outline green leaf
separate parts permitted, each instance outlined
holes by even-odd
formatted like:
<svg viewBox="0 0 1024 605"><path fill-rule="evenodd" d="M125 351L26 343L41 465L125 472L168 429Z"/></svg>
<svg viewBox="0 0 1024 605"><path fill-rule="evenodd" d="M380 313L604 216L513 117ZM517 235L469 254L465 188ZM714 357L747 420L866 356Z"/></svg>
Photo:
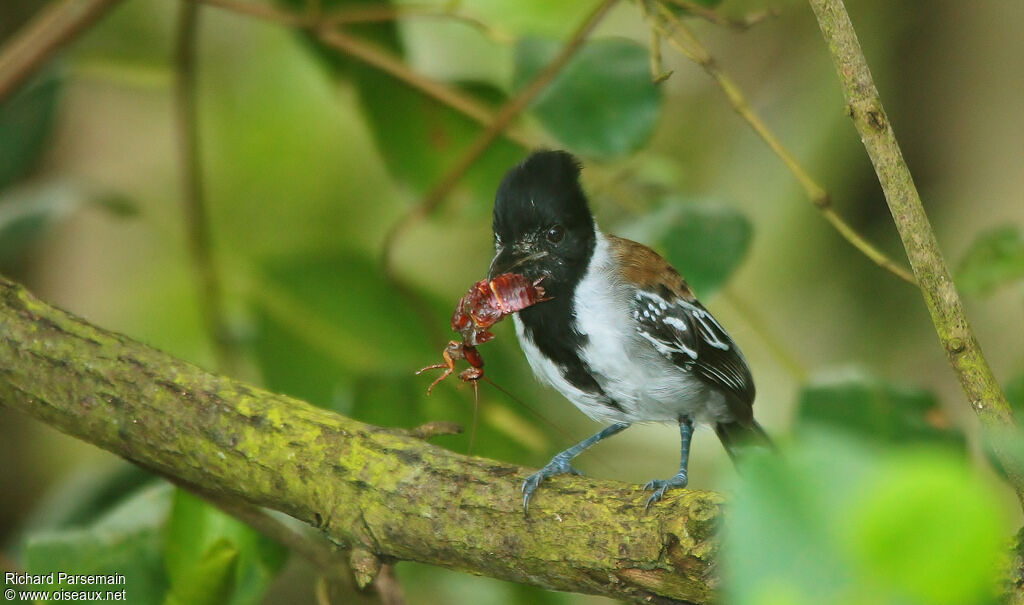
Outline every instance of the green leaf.
<svg viewBox="0 0 1024 605"><path fill-rule="evenodd" d="M135 465L126 462L110 466L84 468L68 475L52 488L34 508L24 524L25 532L30 534L46 530L54 530L88 526L142 490L158 482L157 477Z"/></svg>
<svg viewBox="0 0 1024 605"><path fill-rule="evenodd" d="M378 147L395 179L423 194L438 182L442 176L456 164L483 129L481 125L450 108L379 71L359 71L357 75L358 94ZM499 137L468 170L462 180L470 188L475 199L489 202L493 197L496 186L507 169L522 160L524 153L518 146ZM500 106L506 99L496 88L481 83L463 83L456 87L494 107Z"/></svg>
<svg viewBox="0 0 1024 605"><path fill-rule="evenodd" d="M1006 385L1005 392L1006 397L1018 419L1024 418L1024 374L1019 374Z"/></svg>
<svg viewBox="0 0 1024 605"><path fill-rule="evenodd" d="M208 604L226 603L237 605L259 603L270 582L284 562L287 552L283 548L241 522L222 512L196 497L180 489L175 492L173 507L167 529L164 553L170 585L167 604Z"/></svg>
<svg viewBox="0 0 1024 605"><path fill-rule="evenodd" d="M351 80L377 146L392 176L419 194L425 193L459 160L483 128L480 124L382 70L348 58L337 50L324 45L309 34L303 34L334 75ZM524 153L517 145L499 137L468 170L462 180L476 199L490 200L501 177L508 168L521 160ZM369 41L401 59L404 55L400 36L393 21L348 28L361 38ZM499 107L506 99L503 93L490 84L473 82L447 83L488 106ZM321 7L325 11L355 4L341 0L325 0ZM305 0L278 0L278 3L300 10L306 9ZM367 4L390 7L391 3L378 1Z"/></svg>
<svg viewBox="0 0 1024 605"><path fill-rule="evenodd" d="M902 454L885 461L879 467L869 489L862 490L850 503L850 513L842 533L845 548L869 581L883 590L918 602L939 605L958 605L990 601L985 597L992 592L993 571L1002 557L1004 521L990 488L973 476L961 460L916 452Z"/></svg>
<svg viewBox="0 0 1024 605"><path fill-rule="evenodd" d="M167 518L171 499L171 488L164 483L142 491L121 505L114 508L94 523L84 527L34 533L27 538L24 552L26 571L32 575L58 573L123 576L125 583L108 585L101 590L124 591L128 602L144 605L162 603L167 587L167 579L163 566L163 528ZM60 584L37 585L37 589L54 590L83 590L82 585ZM84 589L96 590L95 586Z"/></svg>
<svg viewBox="0 0 1024 605"><path fill-rule="evenodd" d="M178 578L172 577L172 590L168 595L164 605L217 605L227 602L234 591L239 555L239 548L226 538L221 538L208 547Z"/></svg>
<svg viewBox="0 0 1024 605"><path fill-rule="evenodd" d="M857 435L870 441L889 444L926 443L947 446L960 453L966 452L966 437L960 429L949 424L933 393L909 385L892 383L871 375L855 371L850 373L821 377L803 387L799 396L796 422L798 431L815 425Z"/></svg>
<svg viewBox="0 0 1024 605"><path fill-rule="evenodd" d="M748 460L724 530L723 561L727 601L739 605L782 603L793 605L844 604L947 604L978 605L994 603L996 566L1003 554L1003 537L1009 528L993 486L970 473L964 460L947 452L919 446L886 450L885 456L844 434L808 429L800 443L783 450L782 455Z"/></svg>
<svg viewBox="0 0 1024 605"><path fill-rule="evenodd" d="M624 39L604 39L587 42L533 103L532 112L549 132L567 148L582 155L603 159L609 159L625 155L641 147L653 132L661 107L661 96L658 88L652 83L647 49L633 41ZM562 44L551 39L524 38L516 46L515 86L520 89L545 67L558 53Z"/></svg>
<svg viewBox="0 0 1024 605"><path fill-rule="evenodd" d="M729 278L745 257L752 241L753 229L747 217L732 207L720 205L702 205L688 204L679 206L679 211L669 231L662 240L667 258L685 277L691 288L705 298L716 292Z"/></svg>
<svg viewBox="0 0 1024 605"><path fill-rule="evenodd" d="M735 208L720 203L696 202L670 195L657 209L619 230L623 236L653 245L664 252L665 257L685 278L692 289L703 299L710 297L727 281L745 257L753 238L753 228L749 220Z"/></svg>
<svg viewBox="0 0 1024 605"><path fill-rule="evenodd" d="M22 177L33 168L43 150L53 128L58 96L62 83L62 78L55 72L49 71L32 82L0 105L0 190Z"/></svg>
<svg viewBox="0 0 1024 605"><path fill-rule="evenodd" d="M991 294L997 287L1024 279L1024 230L1014 225L1006 225L979 234L962 260L956 274L956 283L965 294L983 296Z"/></svg>
<svg viewBox="0 0 1024 605"><path fill-rule="evenodd" d="M424 352L435 349L415 312L400 294L383 278L378 265L365 257L339 254L282 258L266 264L260 284L254 293L261 335L254 343L268 386L326 407L337 409L337 399L349 391L353 374L374 373L387 376L408 376L422 364ZM282 351L293 351L294 356L282 355Z"/></svg>

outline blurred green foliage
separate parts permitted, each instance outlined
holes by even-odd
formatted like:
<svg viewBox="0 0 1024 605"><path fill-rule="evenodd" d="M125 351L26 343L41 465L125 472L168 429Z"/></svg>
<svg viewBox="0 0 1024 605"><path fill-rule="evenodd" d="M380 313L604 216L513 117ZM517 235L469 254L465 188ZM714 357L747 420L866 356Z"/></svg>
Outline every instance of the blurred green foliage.
<svg viewBox="0 0 1024 605"><path fill-rule="evenodd" d="M18 91L0 106L0 190L8 186L32 169L43 151L54 126L55 112L63 79L57 70L48 70Z"/></svg>
<svg viewBox="0 0 1024 605"><path fill-rule="evenodd" d="M821 378L804 385L798 398L796 424L797 431L823 427L878 443L901 445L916 443L948 446L953 452L966 453L966 437L961 429L950 424L933 393L911 385L898 384L856 371L845 374Z"/></svg>
<svg viewBox="0 0 1024 605"><path fill-rule="evenodd" d="M246 524L210 506L195 496L181 490L176 490L166 530L163 554L170 586L165 605L209 604L242 605L260 602L267 587L284 562L286 553L283 547L249 528Z"/></svg>
<svg viewBox="0 0 1024 605"><path fill-rule="evenodd" d="M730 602L744 605L891 604L971 605L995 603L999 564L1006 556L1007 535L1004 515L993 487L976 476L960 458L938 450L908 444L884 449L857 442L844 433L812 432L779 457L754 460L743 468L745 480L738 484L725 524L726 589Z"/></svg>
<svg viewBox="0 0 1024 605"><path fill-rule="evenodd" d="M652 84L646 31L633 4L622 3L516 124L529 140L584 156L584 180L602 228L654 245L678 268L742 346L758 378L758 416L784 444L782 457L757 461L732 485L721 453L695 442L693 486L731 488L722 555L728 602L742 605L823 603L964 604L992 602L1002 548L1015 529L995 488L969 462L964 420L945 407L961 408L962 394L939 379L949 373L916 293L860 257L816 215L780 164L734 115L701 71L664 47L668 81ZM459 422L467 432L434 440L448 448L534 466L594 429L563 401L534 383L505 321L483 349L487 374L520 402L483 383L476 402L471 388L453 377L425 396L434 375L413 376L414 370L439 361L454 303L485 270L491 251L489 207L501 175L529 151L504 137L494 143L433 215L415 224L395 246L396 274L417 296L411 300L384 275L379 261L384 234L455 165L483 127L451 107L305 33L203 6L199 82L201 148L215 257L243 369L262 385L374 424L409 428L435 419ZM205 365L214 359L197 310L195 282L186 252L171 96L174 3L140 0L124 4L46 72L0 106L0 269L91 320ZM132 603L313 602L312 585L293 578L300 561L219 511L134 469L99 472L95 453L58 455L74 447L16 417L0 424L0 453L14 461L0 471L0 539L27 571L123 572ZM803 3L783 0L783 16L741 36L694 24L793 151L832 190L835 206L896 259L900 252L870 168L842 113L834 79ZM453 6L439 0L425 6L475 17L489 30L437 17L412 17L348 26L344 32L494 111L514 95L551 60L597 2L465 0ZM963 181L972 199L998 199L978 174L999 161L926 138L940 98L914 98L936 61L921 31L969 31L969 21L1008 7L920 11L913 3L872 1L851 8L905 148L933 199L968 199L949 184ZM1021 209L1014 199L981 213L965 204L929 204L939 234L966 248L956 282L973 300L987 353L1012 377L1006 392L1019 413L1024 407L1019 290L1000 287L1022 278ZM591 603L596 601L404 563L397 569L410 603ZM676 462L676 432L668 430L664 440L622 435L582 462L598 475L640 480ZM949 109L950 121L1017 114L1018 102L984 112ZM731 15L765 8L756 0L700 0ZM781 369L774 352L782 348L809 367L810 381ZM989 32L1020 20L1003 16L973 27L1008 47L1017 36ZM320 0L322 11L423 5ZM972 81L975 98L988 100L1007 87ZM864 372L836 374L831 368L851 362L870 364ZM998 160L1001 136L985 136L982 147ZM58 459L84 460L62 481ZM274 5L303 12L306 0L282 0ZM1020 49L1001 62L986 56L986 66L1014 65ZM988 70L951 69L950 74L983 78ZM942 136L989 131L972 124ZM939 80L936 89L960 90L960 81ZM927 179L954 166L957 179ZM38 499L45 475L52 495Z"/></svg>
<svg viewBox="0 0 1024 605"><path fill-rule="evenodd" d="M996 288L1003 285L1024 280L1024 229L1015 225L1005 225L979 234L969 250L961 260L956 277L957 284L965 293L984 296L989 294Z"/></svg>
<svg viewBox="0 0 1024 605"><path fill-rule="evenodd" d="M641 45L627 39L604 39L587 43L534 101L532 111L548 132L565 147L585 156L600 159L612 159L636 151L648 140L654 129L660 112L661 96L651 78L647 50ZM538 75L558 54L562 46L558 41L535 38L523 38L516 46L514 86L521 89Z"/></svg>
<svg viewBox="0 0 1024 605"><path fill-rule="evenodd" d="M98 519L81 527L38 531L28 536L24 546L25 571L36 576L54 573L81 574L124 575L124 585L109 586L111 590L125 590L133 602L158 604L162 602L169 586L164 570L162 547L164 528L173 491L168 485L157 485L138 491L120 503L113 505ZM83 588L65 583L61 585L38 585L39 589L81 590Z"/></svg>

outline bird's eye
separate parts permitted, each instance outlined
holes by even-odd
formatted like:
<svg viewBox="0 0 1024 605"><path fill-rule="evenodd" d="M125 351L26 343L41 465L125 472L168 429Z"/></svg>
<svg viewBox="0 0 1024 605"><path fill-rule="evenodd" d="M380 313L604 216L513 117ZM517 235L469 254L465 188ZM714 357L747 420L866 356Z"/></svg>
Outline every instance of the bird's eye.
<svg viewBox="0 0 1024 605"><path fill-rule="evenodd" d="M559 224L556 224L549 228L546 234L546 238L549 242L553 243L557 243L561 241L565 234L565 230L563 226Z"/></svg>

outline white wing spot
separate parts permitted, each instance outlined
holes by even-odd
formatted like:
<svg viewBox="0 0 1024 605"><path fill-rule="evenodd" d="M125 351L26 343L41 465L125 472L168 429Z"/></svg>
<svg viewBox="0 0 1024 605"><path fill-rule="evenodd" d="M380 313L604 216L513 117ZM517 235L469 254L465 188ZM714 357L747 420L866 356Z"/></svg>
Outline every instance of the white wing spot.
<svg viewBox="0 0 1024 605"><path fill-rule="evenodd" d="M724 331L714 318L704 310L696 308L691 308L691 312L700 324L702 328L701 335L710 346L723 350L729 350L729 345L719 337L718 333Z"/></svg>
<svg viewBox="0 0 1024 605"><path fill-rule="evenodd" d="M670 316L668 316L663 319L664 323L675 328L681 332L687 331L688 327L686 323L678 318Z"/></svg>

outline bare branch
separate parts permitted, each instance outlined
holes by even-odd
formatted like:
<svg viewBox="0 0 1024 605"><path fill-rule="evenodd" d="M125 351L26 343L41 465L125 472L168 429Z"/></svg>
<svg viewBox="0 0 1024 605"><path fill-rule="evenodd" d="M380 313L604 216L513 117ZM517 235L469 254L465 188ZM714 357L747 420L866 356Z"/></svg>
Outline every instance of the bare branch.
<svg viewBox="0 0 1024 605"><path fill-rule="evenodd" d="M841 217L831 205L831 200L827 191L813 179L752 108L740 88L718 65L712 56L685 24L663 5L659 4L660 16L652 18L652 25L671 45L705 70L721 88L733 108L754 130L783 162L796 178L808 198L834 228L851 244L876 264L911 284L915 283L914 277L866 240Z"/></svg>

